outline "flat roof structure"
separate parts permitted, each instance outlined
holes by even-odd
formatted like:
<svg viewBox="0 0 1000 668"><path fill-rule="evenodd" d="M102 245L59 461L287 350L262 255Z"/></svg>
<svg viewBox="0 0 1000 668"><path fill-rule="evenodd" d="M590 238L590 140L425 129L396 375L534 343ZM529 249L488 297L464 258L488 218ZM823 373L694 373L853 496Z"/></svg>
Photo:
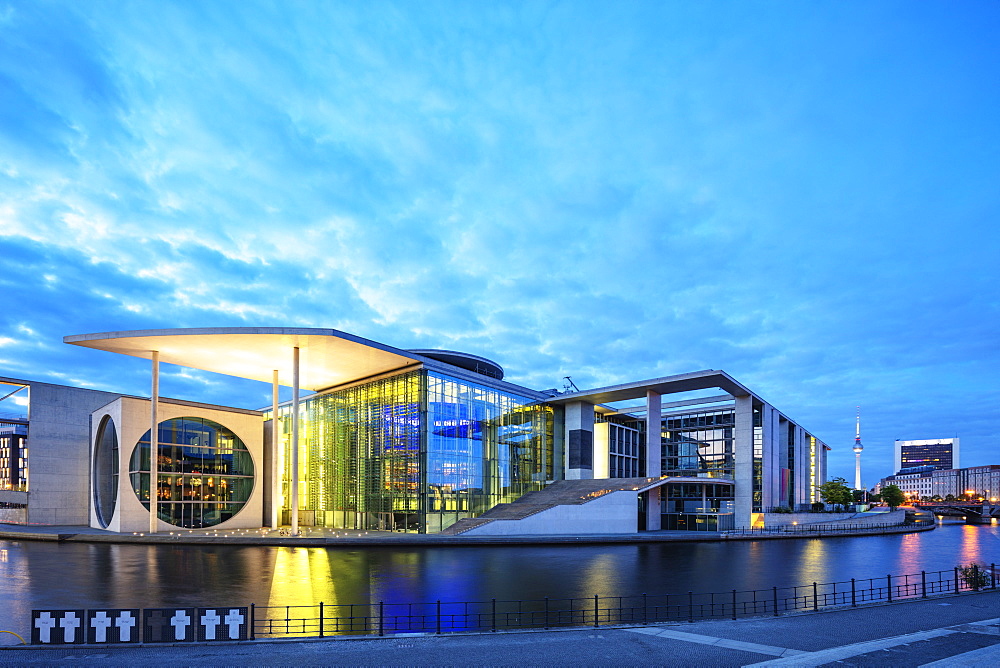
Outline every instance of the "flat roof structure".
<svg viewBox="0 0 1000 668"><path fill-rule="evenodd" d="M566 393L547 399L551 403L562 404L578 401L585 401L597 404L604 404L647 397L645 392L652 391L661 394L669 394L709 389L721 389L736 397L755 394L722 370L705 370L695 372L611 386L584 391Z"/></svg>

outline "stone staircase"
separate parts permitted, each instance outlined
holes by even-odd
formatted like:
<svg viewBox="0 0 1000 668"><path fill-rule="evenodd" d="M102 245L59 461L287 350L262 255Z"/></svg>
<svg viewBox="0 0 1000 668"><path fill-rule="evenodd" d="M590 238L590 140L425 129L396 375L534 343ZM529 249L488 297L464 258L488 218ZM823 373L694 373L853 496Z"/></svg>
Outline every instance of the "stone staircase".
<svg viewBox="0 0 1000 668"><path fill-rule="evenodd" d="M658 478L618 478L616 479L584 480L561 480L548 485L545 489L528 492L513 502L499 504L476 518L464 518L439 533L439 535L457 535L496 520L519 520L559 505L580 505L615 491L636 490L658 480Z"/></svg>

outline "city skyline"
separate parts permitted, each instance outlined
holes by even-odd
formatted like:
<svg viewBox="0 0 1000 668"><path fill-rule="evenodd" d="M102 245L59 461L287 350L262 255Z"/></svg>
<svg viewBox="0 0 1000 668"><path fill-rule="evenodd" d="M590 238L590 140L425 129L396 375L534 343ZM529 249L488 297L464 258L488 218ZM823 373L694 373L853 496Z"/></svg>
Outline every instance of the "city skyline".
<svg viewBox="0 0 1000 668"><path fill-rule="evenodd" d="M567 374L582 389L703 369L722 369L752 386L831 445L829 475L854 480L855 406L864 410L863 482L867 488L891 472L895 439L962 438L962 466L994 464L998 350L1000 234L993 223L1000 208L996 77L1000 51L991 34L1000 14L996 3L720 3L458 3L300 4L0 2L0 248L6 309L0 323L0 375L148 395L148 367L140 361L63 345L63 335L162 327L249 326L332 327L402 348L447 348L499 361L511 381L537 389L560 387ZM252 408L269 403L267 386L166 366L162 394Z"/></svg>

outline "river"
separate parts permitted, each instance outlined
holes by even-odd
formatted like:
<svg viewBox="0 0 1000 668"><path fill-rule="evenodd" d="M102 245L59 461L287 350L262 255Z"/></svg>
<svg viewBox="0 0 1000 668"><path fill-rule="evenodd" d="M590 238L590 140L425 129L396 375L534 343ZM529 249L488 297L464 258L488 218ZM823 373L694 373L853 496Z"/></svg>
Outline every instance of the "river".
<svg viewBox="0 0 1000 668"><path fill-rule="evenodd" d="M945 521L934 531L910 534L838 538L626 545L437 547L295 548L286 547L95 544L0 540L0 630L26 631L33 609L108 608L237 605L270 606L382 602L473 601L579 597L744 590L934 571L971 563L1000 563L1000 527Z"/></svg>

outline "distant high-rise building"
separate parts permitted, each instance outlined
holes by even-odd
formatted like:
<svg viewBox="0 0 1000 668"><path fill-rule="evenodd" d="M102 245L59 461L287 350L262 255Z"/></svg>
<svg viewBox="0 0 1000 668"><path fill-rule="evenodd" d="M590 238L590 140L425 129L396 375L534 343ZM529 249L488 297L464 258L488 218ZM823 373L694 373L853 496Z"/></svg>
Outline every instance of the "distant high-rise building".
<svg viewBox="0 0 1000 668"><path fill-rule="evenodd" d="M937 470L955 469L960 468L959 453L959 438L947 438L943 439L913 440L895 440L895 471L920 466L932 466Z"/></svg>

